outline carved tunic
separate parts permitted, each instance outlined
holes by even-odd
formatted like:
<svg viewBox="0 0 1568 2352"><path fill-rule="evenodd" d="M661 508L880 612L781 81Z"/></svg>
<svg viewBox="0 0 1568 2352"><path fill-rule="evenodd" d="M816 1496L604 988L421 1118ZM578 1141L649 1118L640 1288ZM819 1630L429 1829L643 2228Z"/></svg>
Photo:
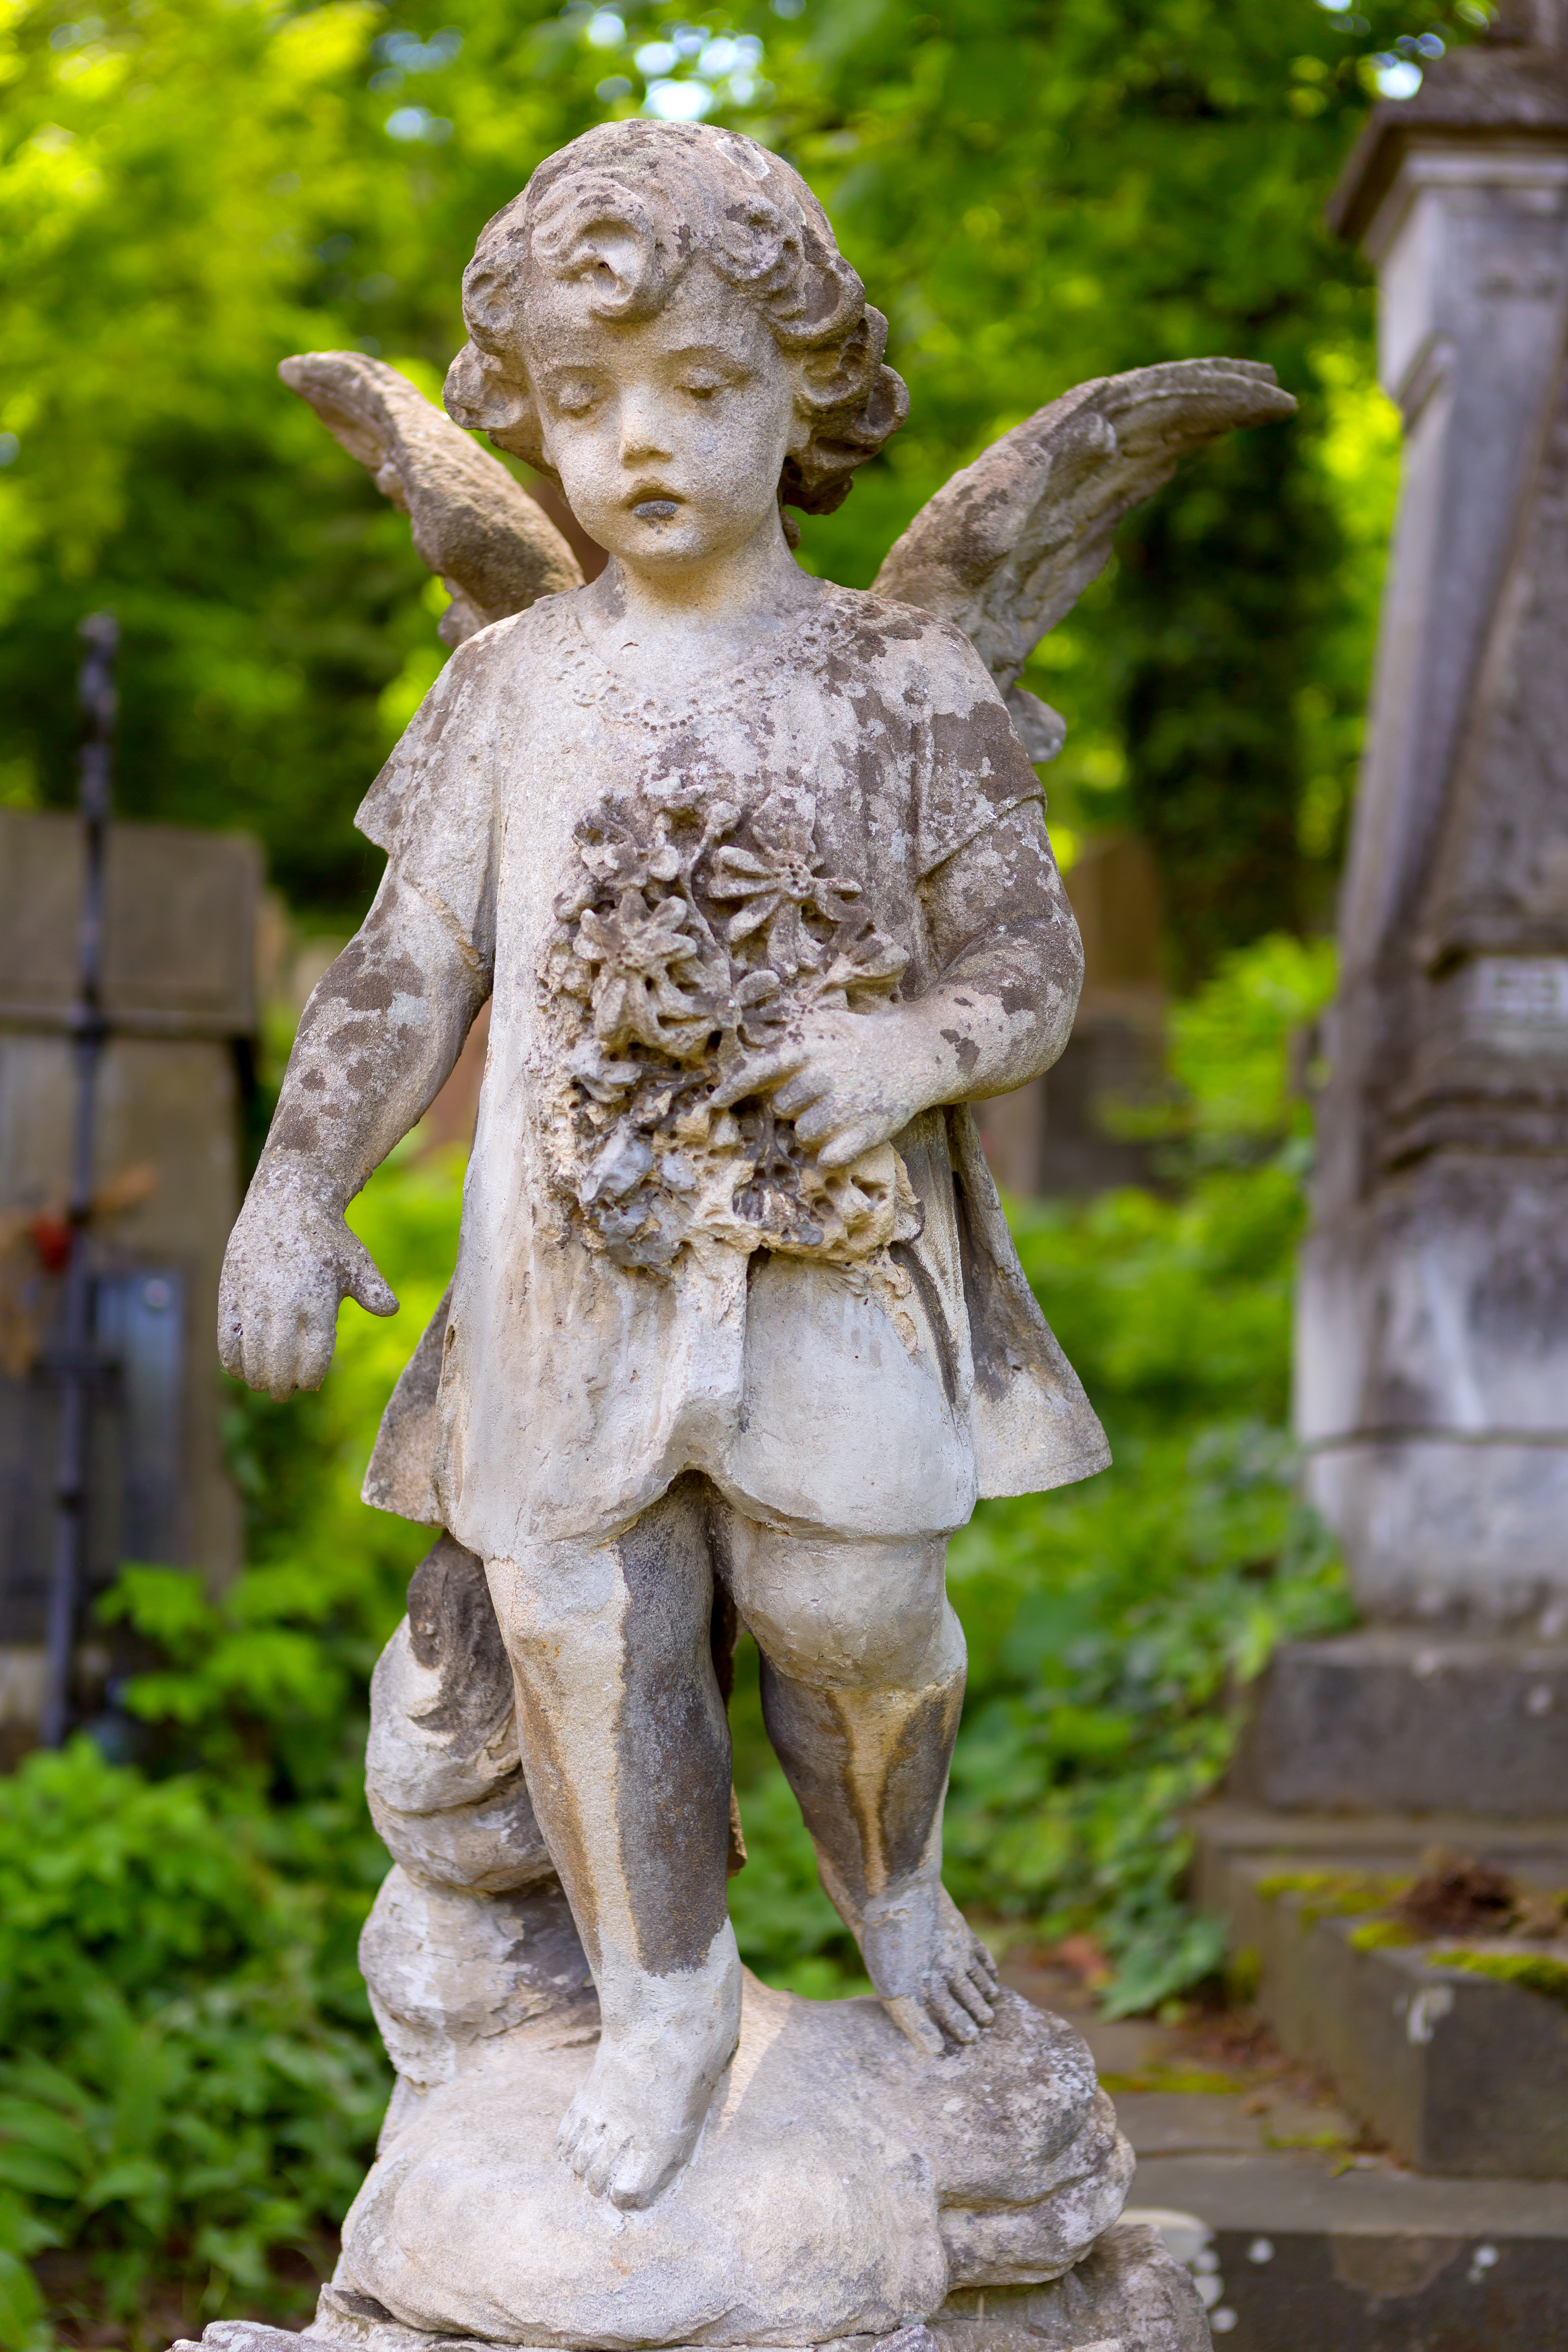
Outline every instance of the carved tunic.
<svg viewBox="0 0 1568 2352"><path fill-rule="evenodd" d="M685 1469L703 1470L742 1510L847 1533L900 1536L962 1525L978 1492L1027 1492L1086 1475L1108 1459L1101 1432L1023 1280L967 1110L929 1114L847 1171L823 1171L747 1075L796 1014L818 1006L862 1010L928 989L972 947L943 904L943 872L960 853L986 859L986 900L1072 922L1043 837L1037 782L988 675L958 631L909 609L834 588L740 667L644 694L610 669L581 634L570 595L547 600L470 639L452 659L360 811L360 829L388 852L392 875L439 909L494 989L489 1054L452 1289L393 1398L366 1483L366 1499L445 1526L484 1558L513 1557L533 1538L592 1534L623 1525Z"/></svg>

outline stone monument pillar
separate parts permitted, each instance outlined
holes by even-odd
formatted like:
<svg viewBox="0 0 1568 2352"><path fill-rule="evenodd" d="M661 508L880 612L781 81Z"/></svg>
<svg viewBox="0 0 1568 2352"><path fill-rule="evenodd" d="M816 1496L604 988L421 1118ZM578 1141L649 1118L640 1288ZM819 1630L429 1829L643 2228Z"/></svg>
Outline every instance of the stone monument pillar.
<svg viewBox="0 0 1568 2352"><path fill-rule="evenodd" d="M1310 1494L1342 1537L1363 1624L1352 1633L1284 1645L1273 1660L1223 1795L1197 1816L1197 1895L1228 1914L1233 1948L1284 2047L1331 2076L1344 2105L1418 2172L1560 2182L1565 2169L1560 2011L1538 1990L1568 1952L1568 61L1558 7L1506 10L1488 37L1438 63L1412 100L1376 108L1338 186L1331 216L1378 270L1380 377L1405 418L1404 478L1342 920L1342 974L1330 1027L1311 1224L1299 1279L1296 1407ZM1404 1888L1402 1917L1357 1920Z"/></svg>
<svg viewBox="0 0 1568 2352"><path fill-rule="evenodd" d="M1342 909L1343 980L1331 1024L1312 1231L1303 1258L1299 1312L1298 1413L1314 1497L1342 1536L1358 1599L1368 1616L1488 1633L1568 1633L1568 675L1563 643L1568 625L1568 60L1556 5L1507 10L1490 37L1436 65L1415 99L1377 108L1349 163L1331 207L1336 226L1360 241L1379 271L1379 374L1405 422L1404 484L1385 599L1373 715Z"/></svg>
<svg viewBox="0 0 1568 2352"><path fill-rule="evenodd" d="M1383 1814L1389 1853L1418 1853L1438 1812L1470 1852L1490 1851L1496 1827L1562 1816L1568 1780L1568 58L1562 13L1546 6L1504 14L1489 37L1436 64L1414 100L1376 108L1336 190L1331 217L1371 255L1380 276L1379 372L1405 415L1405 456L1363 778L1342 910L1342 976L1330 1027L1311 1230L1301 1256L1295 1405L1311 1496L1342 1537L1364 1628L1354 1635L1289 1645L1277 1655L1230 1782L1231 1797L1263 1806L1258 1835L1283 1830L1269 1811Z"/></svg>

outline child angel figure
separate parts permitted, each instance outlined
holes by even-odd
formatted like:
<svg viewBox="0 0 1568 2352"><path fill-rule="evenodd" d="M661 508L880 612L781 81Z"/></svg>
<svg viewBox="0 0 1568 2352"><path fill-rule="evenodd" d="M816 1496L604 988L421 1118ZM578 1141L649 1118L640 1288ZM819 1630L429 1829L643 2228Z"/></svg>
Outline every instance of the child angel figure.
<svg viewBox="0 0 1568 2352"><path fill-rule="evenodd" d="M925 2053L977 2037L991 2020L994 1969L941 1882L942 1805L965 1678L964 1637L943 1589L945 1548L981 1496L1040 1490L1104 1466L1104 1437L1019 1270L967 1107L1043 1072L1067 1042L1080 982L1081 947L1045 828L1040 784L991 674L963 630L924 610L821 583L796 565L785 508L829 511L906 415L905 388L883 361L886 330L805 184L755 142L717 129L637 121L598 127L548 161L484 232L464 283L468 341L447 381L449 411L552 478L610 562L591 586L547 597L460 645L359 813L388 865L367 920L312 995L226 1267L219 1345L227 1369L280 1399L325 1377L342 1298L389 1315L397 1302L344 1220L344 1206L434 1099L487 997L494 1007L453 1287L409 1375L427 1396L428 1518L481 1559L514 1675L526 1784L597 1981L603 2037L558 2143L577 2174L620 2206L647 2204L689 2159L738 2039L742 1976L726 1903L731 1751L710 1630L732 1608L759 1646L766 1727L815 1842L821 1876L892 2020Z"/></svg>

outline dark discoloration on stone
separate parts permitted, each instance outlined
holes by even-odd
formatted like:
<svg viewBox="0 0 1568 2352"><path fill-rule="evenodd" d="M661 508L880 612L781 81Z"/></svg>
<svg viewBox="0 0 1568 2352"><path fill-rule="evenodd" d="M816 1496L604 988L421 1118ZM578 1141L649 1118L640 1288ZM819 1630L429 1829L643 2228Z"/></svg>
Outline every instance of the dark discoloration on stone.
<svg viewBox="0 0 1568 2352"><path fill-rule="evenodd" d="M721 1699L727 1707L732 1696L734 1682L734 1653L739 1633L739 1617L733 1600L723 1582L716 1579L714 1584L710 1632L710 1645L715 1677Z"/></svg>
<svg viewBox="0 0 1568 2352"><path fill-rule="evenodd" d="M1083 1395L1082 1387L1050 1329L1005 1236L1005 1223L971 1114L962 1109L948 1114L957 1222L977 1393L999 1398L1005 1394L1021 1363L1036 1364L1042 1390L1047 1378L1065 1420L1074 1428L1079 1450L1069 1475L1087 1476L1110 1465L1110 1450Z"/></svg>
<svg viewBox="0 0 1568 2352"><path fill-rule="evenodd" d="M953 1047L961 1072L967 1078L980 1057L978 1046L972 1038L954 1029L943 1029L942 1034L944 1040Z"/></svg>
<svg viewBox="0 0 1568 2352"><path fill-rule="evenodd" d="M357 353L333 352L286 359L279 371L290 389L308 401L342 446L371 470L379 486L410 518L416 550L434 572L446 578L458 600L442 619L440 635L447 645L540 597L576 585L581 574L570 551L537 504L504 469L390 366Z"/></svg>
<svg viewBox="0 0 1568 2352"><path fill-rule="evenodd" d="M293 1108L281 1112L275 1122L268 1141L268 1150L293 1150L310 1152L318 1149L320 1131L317 1118L300 1108Z"/></svg>
<svg viewBox="0 0 1568 2352"><path fill-rule="evenodd" d="M918 1867L945 1784L962 1709L963 1675L922 1694L910 1694L910 1706L894 1741L879 1754L858 1753L851 1711L835 1692L814 1689L779 1674L764 1658L761 1673L764 1723L811 1834L851 1902L858 1907L890 1883L908 1878Z"/></svg>
<svg viewBox="0 0 1568 2352"><path fill-rule="evenodd" d="M960 1369L954 1343L931 1273L919 1255L907 1244L899 1242L892 1246L891 1255L909 1276L925 1313L926 1324L936 1353L944 1391L951 1406L957 1407L960 1391Z"/></svg>
<svg viewBox="0 0 1568 2352"><path fill-rule="evenodd" d="M405 954L393 954L384 961L375 957L372 947L363 936L351 942L325 974L314 993L323 1004L337 1001L360 1013L385 1013L399 994L421 999L426 993L426 978L417 964Z"/></svg>
<svg viewBox="0 0 1568 2352"><path fill-rule="evenodd" d="M849 1724L832 1695L784 1677L763 1655L761 1665L761 1692L764 1725L811 1835L852 1904L862 1908L869 1894L868 1871L876 1848L876 1822L865 1814L854 1772Z"/></svg>
<svg viewBox="0 0 1568 2352"><path fill-rule="evenodd" d="M620 1850L641 1964L660 1976L700 1964L725 1917L731 1752L728 1725L710 1648L713 1612L705 1491L700 1479L684 1477L621 1538L618 1550L628 1599L624 1626L623 1691L615 1730Z"/></svg>
<svg viewBox="0 0 1568 2352"><path fill-rule="evenodd" d="M963 1706L963 1678L960 1674L950 1684L933 1688L911 1708L885 1762L885 1773L878 1807L878 1829L883 1865L889 1879L897 1881L916 1870L945 1789Z"/></svg>
<svg viewBox="0 0 1568 2352"><path fill-rule="evenodd" d="M1013 730L1007 712L1002 703L979 700L963 715L935 713L931 722L933 752L939 770L959 776L991 801L999 814L1021 800L1038 798L1040 783Z"/></svg>
<svg viewBox="0 0 1568 2352"><path fill-rule="evenodd" d="M385 1034L385 1025L366 1017L357 1016L337 1023L332 1029L331 1046L334 1055L354 1049L373 1047Z"/></svg>
<svg viewBox="0 0 1568 2352"><path fill-rule="evenodd" d="M1008 1347L1005 1325L994 1312L997 1287L994 1265L976 1234L974 1215L967 1189L955 1172L954 1190L961 1256L966 1298L983 1300L989 1311L971 1314L972 1357L975 1387L982 1394L999 1401L1007 1393L1013 1375L1013 1352Z"/></svg>
<svg viewBox="0 0 1568 2352"><path fill-rule="evenodd" d="M1146 2224L1123 2222L1110 2231L1062 2277L1042 2285L994 2285L954 2293L935 2316L930 2331L938 2352L1072 2352L1092 2341L1122 2344L1131 2352L1210 2352L1211 2337L1205 2309L1194 2279L1169 2253L1157 2230Z"/></svg>
<svg viewBox="0 0 1568 2352"><path fill-rule="evenodd" d="M414 1718L424 1729L441 1734L462 1732L478 1744L501 1725L513 1706L513 1679L481 1560L444 1534L416 1570L408 1592L410 1643L418 1664L441 1675L437 1703Z"/></svg>

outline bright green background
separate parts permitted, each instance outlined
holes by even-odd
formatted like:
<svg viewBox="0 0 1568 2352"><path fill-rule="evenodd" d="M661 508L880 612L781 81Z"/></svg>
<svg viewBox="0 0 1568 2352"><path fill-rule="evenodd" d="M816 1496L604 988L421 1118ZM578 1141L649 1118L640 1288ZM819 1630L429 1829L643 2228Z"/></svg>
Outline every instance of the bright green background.
<svg viewBox="0 0 1568 2352"><path fill-rule="evenodd" d="M361 342L437 384L459 341L458 279L479 226L555 144L643 95L630 51L677 19L664 5L558 14L526 0L276 7L258 0L110 0L89 16L59 0L6 0L0 22L0 417L17 452L0 471L0 793L59 803L71 793L73 625L87 604L113 601L126 625L121 799L127 811L255 829L292 902L327 924L357 920L376 866L351 812L441 657L405 527L272 373L288 352ZM1390 425L1370 384L1368 274L1320 216L1384 44L1448 18L1431 0L1360 0L1362 14L1287 0L806 0L803 13L701 14L763 39L764 83L720 112L788 152L817 186L891 331L889 354L911 385L912 418L836 517L807 524L805 560L854 585L868 583L895 533L957 465L1049 397L1093 373L1215 351L1271 362L1302 405L1296 422L1236 438L1126 527L1118 572L1041 651L1037 683L1072 722L1052 793L1069 825L1132 821L1152 839L1166 875L1175 973L1198 975L1219 949L1325 912L1353 766L1389 480ZM434 136L397 140L384 125L421 108Z"/></svg>

